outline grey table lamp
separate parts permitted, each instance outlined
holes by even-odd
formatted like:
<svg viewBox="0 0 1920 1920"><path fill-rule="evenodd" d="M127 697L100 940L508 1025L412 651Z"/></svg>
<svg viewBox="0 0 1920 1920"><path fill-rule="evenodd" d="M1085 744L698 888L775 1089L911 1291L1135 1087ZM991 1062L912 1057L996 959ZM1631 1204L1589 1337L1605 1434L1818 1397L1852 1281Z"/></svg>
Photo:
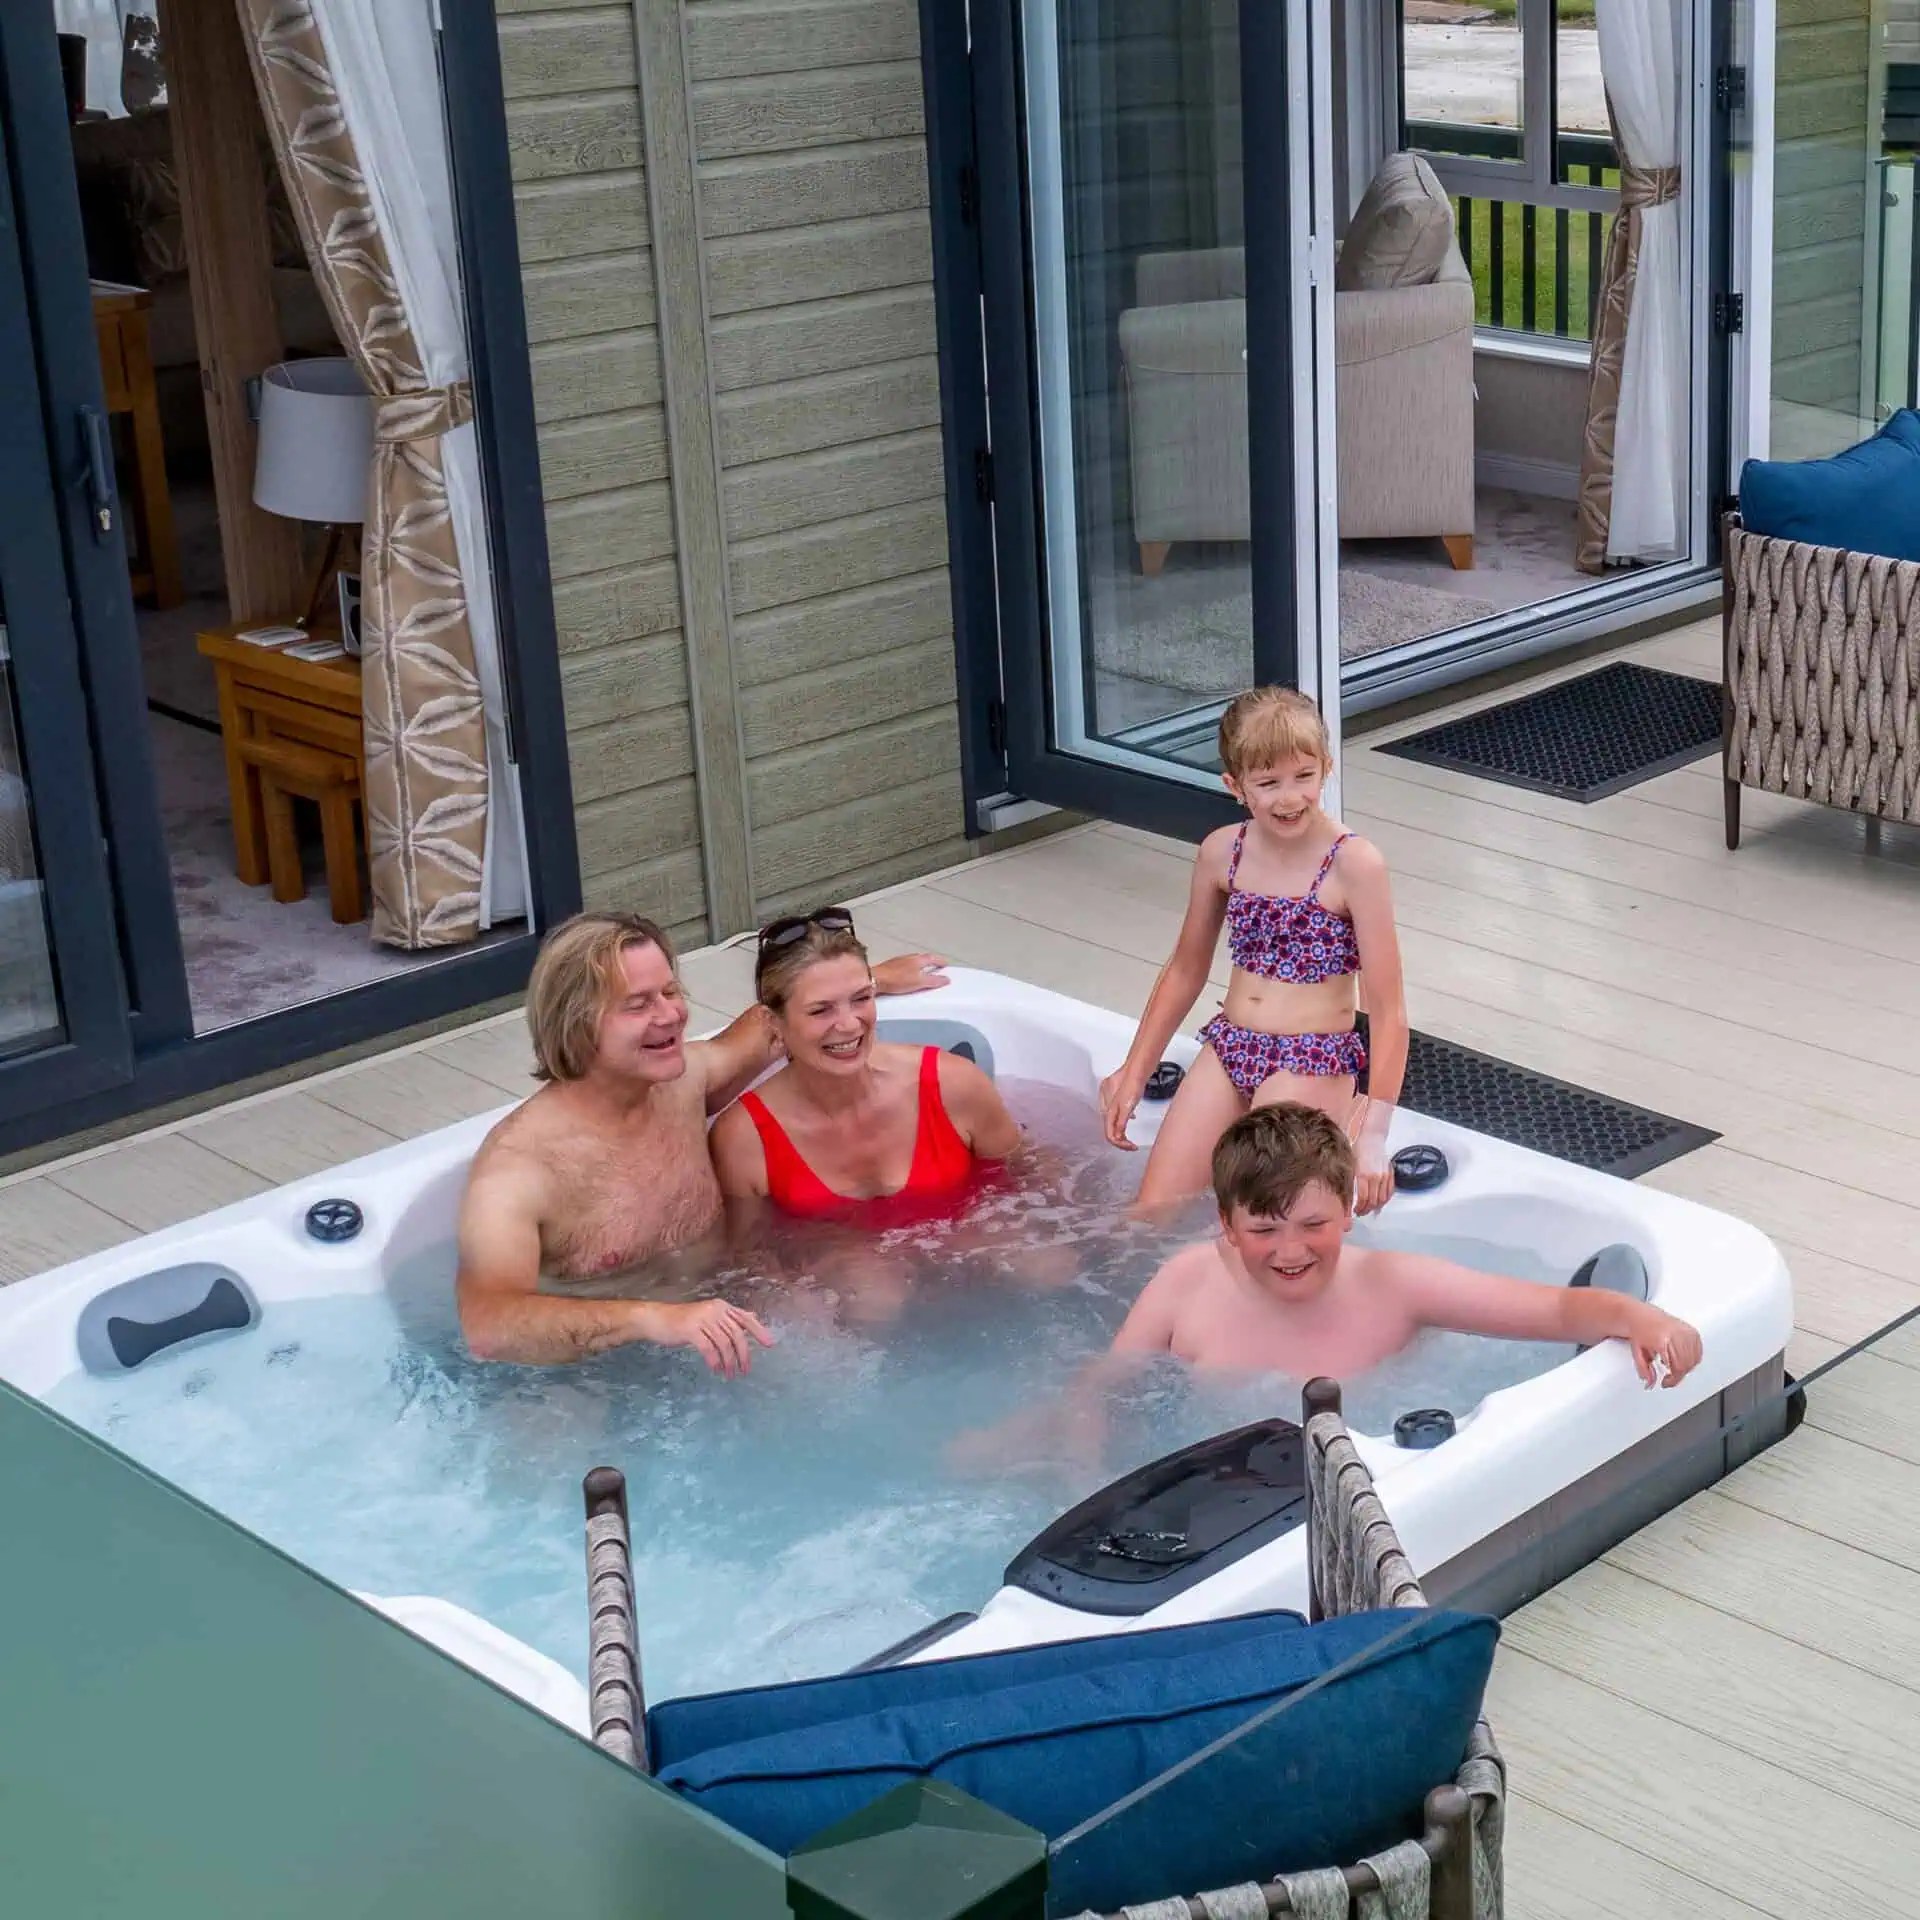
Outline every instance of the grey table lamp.
<svg viewBox="0 0 1920 1920"><path fill-rule="evenodd" d="M328 532L299 626L311 629L336 574L344 528L363 522L373 443L373 406L358 371L344 357L295 360L267 368L262 377L253 499L260 508L283 517L323 525Z"/></svg>

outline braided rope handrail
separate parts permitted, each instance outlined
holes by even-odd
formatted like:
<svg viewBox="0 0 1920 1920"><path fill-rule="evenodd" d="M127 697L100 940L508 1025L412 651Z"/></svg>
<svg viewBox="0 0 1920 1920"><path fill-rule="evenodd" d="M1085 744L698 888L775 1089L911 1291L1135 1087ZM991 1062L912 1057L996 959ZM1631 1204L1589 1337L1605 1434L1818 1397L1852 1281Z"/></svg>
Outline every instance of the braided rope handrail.
<svg viewBox="0 0 1920 1920"><path fill-rule="evenodd" d="M639 1664L636 1611L624 1477L615 1469L595 1468L584 1479L589 1617L589 1688L591 1736L595 1745L626 1763L647 1772L645 1704Z"/></svg>

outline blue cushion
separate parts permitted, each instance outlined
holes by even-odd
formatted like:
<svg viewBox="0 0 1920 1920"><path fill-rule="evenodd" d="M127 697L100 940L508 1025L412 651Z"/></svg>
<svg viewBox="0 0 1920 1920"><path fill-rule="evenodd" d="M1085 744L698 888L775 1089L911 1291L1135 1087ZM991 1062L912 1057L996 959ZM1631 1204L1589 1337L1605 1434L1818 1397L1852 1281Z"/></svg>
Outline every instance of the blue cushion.
<svg viewBox="0 0 1920 1920"><path fill-rule="evenodd" d="M1739 499L1742 524L1752 533L1920 562L1920 414L1902 409L1874 437L1827 459L1792 462L1747 461L1741 477Z"/></svg>
<svg viewBox="0 0 1920 1920"><path fill-rule="evenodd" d="M1057 1913L1102 1909L1354 1858L1418 1831L1424 1794L1456 1773L1489 1673L1499 1626L1486 1616L1408 1610L1356 1615L1310 1627L1279 1626L1201 1651L1102 1666L961 1697L918 1701L704 1751L660 1768L661 1781L729 1824L782 1854L910 1779L940 1778L1056 1840L1153 1778L1349 1660L1357 1664L1053 1856L1048 1908Z"/></svg>
<svg viewBox="0 0 1920 1920"><path fill-rule="evenodd" d="M1240 1640L1306 1624L1299 1613L1271 1611L1193 1625L1110 1634L1019 1649L906 1664L874 1671L670 1700L648 1711L651 1762L658 1771L706 1750L925 1702L969 1697L1022 1684L1147 1659L1171 1658L1234 1644Z"/></svg>

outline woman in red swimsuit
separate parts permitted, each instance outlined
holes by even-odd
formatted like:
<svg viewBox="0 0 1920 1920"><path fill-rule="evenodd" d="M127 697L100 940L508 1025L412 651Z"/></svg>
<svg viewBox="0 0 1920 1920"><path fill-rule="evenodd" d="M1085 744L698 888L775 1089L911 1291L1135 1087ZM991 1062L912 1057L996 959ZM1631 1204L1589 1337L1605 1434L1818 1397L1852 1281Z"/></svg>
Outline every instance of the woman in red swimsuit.
<svg viewBox="0 0 1920 1920"><path fill-rule="evenodd" d="M984 1167L1003 1161L1019 1143L1020 1133L991 1080L975 1063L937 1049L876 1041L876 995L867 955L844 906L772 922L759 936L755 990L785 1048L788 1064L722 1114L711 1132L713 1157L723 1190L734 1203L767 1201L786 1215L877 1230L948 1212L971 1191Z"/></svg>

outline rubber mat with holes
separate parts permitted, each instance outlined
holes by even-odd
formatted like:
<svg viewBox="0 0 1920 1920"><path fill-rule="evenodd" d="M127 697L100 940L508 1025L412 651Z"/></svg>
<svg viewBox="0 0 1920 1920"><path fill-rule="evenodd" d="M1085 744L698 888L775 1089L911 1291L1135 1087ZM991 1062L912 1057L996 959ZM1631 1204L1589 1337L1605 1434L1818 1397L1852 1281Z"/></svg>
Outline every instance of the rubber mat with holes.
<svg viewBox="0 0 1920 1920"><path fill-rule="evenodd" d="M1557 1080L1416 1031L1411 1036L1401 1104L1415 1112L1621 1178L1635 1177L1718 1138L1715 1132Z"/></svg>
<svg viewBox="0 0 1920 1920"><path fill-rule="evenodd" d="M1379 752L1588 803L1697 760L1718 747L1721 739L1721 688L1717 682L1616 661L1593 672L1380 746Z"/></svg>

